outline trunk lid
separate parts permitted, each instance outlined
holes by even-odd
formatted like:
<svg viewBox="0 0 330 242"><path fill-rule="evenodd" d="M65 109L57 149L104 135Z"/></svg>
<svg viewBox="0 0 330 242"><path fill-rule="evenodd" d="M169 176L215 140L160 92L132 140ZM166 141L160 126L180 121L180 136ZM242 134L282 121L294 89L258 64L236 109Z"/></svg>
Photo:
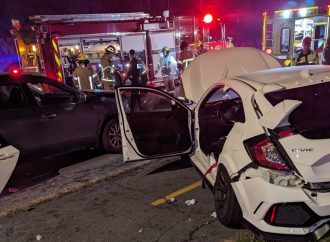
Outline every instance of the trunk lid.
<svg viewBox="0 0 330 242"><path fill-rule="evenodd" d="M290 112L288 119L288 123L295 134L278 140L279 141L294 164L305 180L312 183L319 182L330 182L330 81L306 86L267 93L265 96L272 105L274 106L286 100L296 100L302 103Z"/></svg>

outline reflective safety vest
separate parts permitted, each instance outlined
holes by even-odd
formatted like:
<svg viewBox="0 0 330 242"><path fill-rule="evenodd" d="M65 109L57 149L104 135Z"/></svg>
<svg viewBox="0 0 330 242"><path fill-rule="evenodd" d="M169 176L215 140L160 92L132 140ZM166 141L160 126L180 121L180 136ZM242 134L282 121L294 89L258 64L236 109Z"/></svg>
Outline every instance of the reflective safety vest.
<svg viewBox="0 0 330 242"><path fill-rule="evenodd" d="M301 51L293 58L292 65L296 66L303 65L314 65L319 64L319 59L318 54L314 51L310 51L307 53L303 53L303 51Z"/></svg>

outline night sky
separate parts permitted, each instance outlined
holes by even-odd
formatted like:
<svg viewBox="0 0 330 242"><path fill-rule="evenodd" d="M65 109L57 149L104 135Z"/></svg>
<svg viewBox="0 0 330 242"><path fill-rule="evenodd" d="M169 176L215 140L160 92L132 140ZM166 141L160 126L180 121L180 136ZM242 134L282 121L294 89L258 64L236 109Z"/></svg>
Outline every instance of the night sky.
<svg viewBox="0 0 330 242"><path fill-rule="evenodd" d="M40 14L51 14L98 13L121 12L132 12L141 11L148 12L154 15L160 15L164 9L169 9L172 15L182 15L199 14L209 10L217 14L223 21L226 25L227 31L227 36L233 36L235 41L240 45L253 45L258 47L261 37L262 12L266 11L273 12L274 10L318 5L325 9L330 0L302 0L298 1L270 0L1 0L2 7L0 11L1 20L0 37L9 36L10 23L10 19L15 18L27 23L27 17L31 15Z"/></svg>

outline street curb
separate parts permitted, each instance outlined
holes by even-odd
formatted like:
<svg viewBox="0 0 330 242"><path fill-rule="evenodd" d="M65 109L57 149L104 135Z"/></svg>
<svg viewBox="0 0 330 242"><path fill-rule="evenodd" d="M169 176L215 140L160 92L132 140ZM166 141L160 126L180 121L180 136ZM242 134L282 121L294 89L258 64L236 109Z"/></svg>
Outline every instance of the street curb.
<svg viewBox="0 0 330 242"><path fill-rule="evenodd" d="M70 193L75 192L85 187L88 187L100 182L105 181L120 175L137 169L160 160L143 160L145 161L132 162L123 164L119 167L111 170L107 167L99 167L97 172L95 168L87 172L77 173L76 176L67 177L59 175L44 182L7 196L5 196L0 199L0 205L1 209L0 214L0 218L22 211L31 209L35 206ZM178 160L178 157L170 157L172 158L161 159L164 161Z"/></svg>

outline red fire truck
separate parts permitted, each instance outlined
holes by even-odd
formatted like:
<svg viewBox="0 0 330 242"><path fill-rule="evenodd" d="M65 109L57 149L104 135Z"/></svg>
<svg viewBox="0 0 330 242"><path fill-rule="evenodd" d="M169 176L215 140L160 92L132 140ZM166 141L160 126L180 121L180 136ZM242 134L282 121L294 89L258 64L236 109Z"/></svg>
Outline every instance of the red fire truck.
<svg viewBox="0 0 330 242"><path fill-rule="evenodd" d="M154 67L159 61L159 53L164 46L170 47L174 56L178 53L181 41L185 40L189 43L194 43L199 37L200 32L196 18L187 16L175 17L170 21L165 14L164 16L153 17L146 13L138 12L134 13L92 14L70 15L39 15L30 17L31 29L25 30L18 27L12 29L15 41L21 67L24 71L33 72L38 72L49 77L65 83L72 76L71 59L82 52L86 53L95 71L99 70L101 57L104 53L105 48L110 45L114 45L120 54L120 57L127 59L129 50L134 49L139 57L146 63L150 71L149 76L151 80L154 78L153 73Z"/></svg>
<svg viewBox="0 0 330 242"><path fill-rule="evenodd" d="M303 8L280 10L276 11L272 17L267 12L263 13L263 26L262 49L268 53L273 55L285 65L290 65L293 55L302 49L302 41L304 37L308 36L312 38L312 43L311 48L321 54L329 34L329 25L330 7L328 4L326 11L321 9L317 6Z"/></svg>

